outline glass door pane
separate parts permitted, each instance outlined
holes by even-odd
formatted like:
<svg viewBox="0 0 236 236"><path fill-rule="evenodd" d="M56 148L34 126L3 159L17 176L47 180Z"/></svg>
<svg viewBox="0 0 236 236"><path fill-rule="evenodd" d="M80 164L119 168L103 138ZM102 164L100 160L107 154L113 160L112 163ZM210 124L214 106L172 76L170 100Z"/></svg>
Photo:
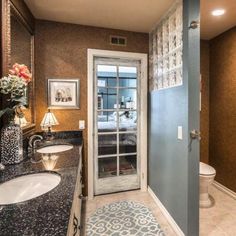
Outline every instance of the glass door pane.
<svg viewBox="0 0 236 236"><path fill-rule="evenodd" d="M98 97L98 109L101 110L114 109L116 107L117 99L117 89L105 87L98 87L97 95Z"/></svg>
<svg viewBox="0 0 236 236"><path fill-rule="evenodd" d="M116 132L117 130L117 112L109 111L99 111L97 114L97 123L98 133L111 132Z"/></svg>
<svg viewBox="0 0 236 236"><path fill-rule="evenodd" d="M119 100L121 105L120 106L121 109L136 109L137 107L137 91L136 89L124 88L120 88L119 91Z"/></svg>
<svg viewBox="0 0 236 236"><path fill-rule="evenodd" d="M102 155L117 154L117 134L109 134L107 135L98 135L98 155L100 156Z"/></svg>
<svg viewBox="0 0 236 236"><path fill-rule="evenodd" d="M98 177L100 178L113 177L117 176L117 157L108 157L104 158L99 158L98 161Z"/></svg>
<svg viewBox="0 0 236 236"><path fill-rule="evenodd" d="M137 129L137 112L131 111L120 111L119 116L119 131L136 131Z"/></svg>
<svg viewBox="0 0 236 236"><path fill-rule="evenodd" d="M137 67L130 67L120 66L119 69L119 87L137 87Z"/></svg>
<svg viewBox="0 0 236 236"><path fill-rule="evenodd" d="M137 151L137 140L136 133L125 133L123 134L119 134L119 152L120 154L129 153L136 153Z"/></svg>
<svg viewBox="0 0 236 236"><path fill-rule="evenodd" d="M129 155L125 156L120 156L119 159L119 175L132 175L137 173L137 160L136 155Z"/></svg>
<svg viewBox="0 0 236 236"><path fill-rule="evenodd" d="M97 65L97 86L100 87L116 87L117 85L117 66L111 65Z"/></svg>

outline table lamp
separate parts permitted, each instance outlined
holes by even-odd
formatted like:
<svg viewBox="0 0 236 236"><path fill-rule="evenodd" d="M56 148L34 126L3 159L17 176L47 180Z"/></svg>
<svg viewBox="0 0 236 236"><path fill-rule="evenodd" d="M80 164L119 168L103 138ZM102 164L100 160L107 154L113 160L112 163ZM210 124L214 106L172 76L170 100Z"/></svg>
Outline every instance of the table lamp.
<svg viewBox="0 0 236 236"><path fill-rule="evenodd" d="M46 134L46 140L49 140L53 138L51 127L52 129L52 126L57 125L59 124L55 116L50 110L49 108L47 112L46 112L40 125L42 130L45 130Z"/></svg>

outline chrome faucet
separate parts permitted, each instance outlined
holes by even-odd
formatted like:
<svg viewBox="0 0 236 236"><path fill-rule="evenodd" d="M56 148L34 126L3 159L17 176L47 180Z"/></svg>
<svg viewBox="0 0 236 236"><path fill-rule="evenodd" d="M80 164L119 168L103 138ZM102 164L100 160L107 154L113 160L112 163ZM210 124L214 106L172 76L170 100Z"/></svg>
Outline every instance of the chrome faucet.
<svg viewBox="0 0 236 236"><path fill-rule="evenodd" d="M29 149L34 150L37 142L39 142L43 140L43 137L40 135L32 135L29 139L28 145L29 143Z"/></svg>
<svg viewBox="0 0 236 236"><path fill-rule="evenodd" d="M31 162L33 163L37 163L41 162L41 159L39 160L34 159L36 158L35 154L36 148L36 143L42 141L43 139L44 138L40 135L32 135L29 139L28 146L29 144L28 150L28 154L31 155Z"/></svg>

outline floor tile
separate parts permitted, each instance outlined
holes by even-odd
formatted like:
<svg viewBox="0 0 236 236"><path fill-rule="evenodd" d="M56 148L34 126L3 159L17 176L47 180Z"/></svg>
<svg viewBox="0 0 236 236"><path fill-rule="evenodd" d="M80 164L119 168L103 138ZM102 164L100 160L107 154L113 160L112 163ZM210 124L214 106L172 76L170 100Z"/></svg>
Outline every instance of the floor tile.
<svg viewBox="0 0 236 236"><path fill-rule="evenodd" d="M236 200L226 194L220 190L213 186L211 186L209 190L209 192L214 201L214 205L212 207L208 208L200 208L200 236L211 236L209 235L216 236L235 236L236 234Z"/></svg>
<svg viewBox="0 0 236 236"><path fill-rule="evenodd" d="M236 200L221 191L212 185L209 190L210 194L214 201L214 205L209 208L200 208L200 236L236 236ZM102 195L96 197L92 200L87 201L86 208L86 218L92 215L96 210L98 208L110 203L124 200L128 200L135 201L141 203L146 206L151 210L157 221L160 225L166 236L177 236L167 220L148 192L143 192L139 191L131 191L113 194Z"/></svg>

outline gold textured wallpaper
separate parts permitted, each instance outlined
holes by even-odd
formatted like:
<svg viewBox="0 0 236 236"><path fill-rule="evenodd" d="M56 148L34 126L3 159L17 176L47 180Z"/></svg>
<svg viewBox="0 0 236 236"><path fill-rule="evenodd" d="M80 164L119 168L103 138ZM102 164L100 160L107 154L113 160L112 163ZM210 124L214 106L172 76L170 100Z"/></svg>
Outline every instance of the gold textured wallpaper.
<svg viewBox="0 0 236 236"><path fill-rule="evenodd" d="M201 140L200 145L200 160L205 163L209 163L209 41L203 40L201 40L200 45L200 61L201 81L201 103L200 122Z"/></svg>
<svg viewBox="0 0 236 236"><path fill-rule="evenodd" d="M76 78L80 79L80 110L52 110L58 120L59 125L54 128L56 130L79 130L79 120L85 120L85 124L87 125L87 49L90 48L94 49L111 50L144 53L148 53L149 38L148 34L92 27L38 20L36 23L35 47L36 66L35 70L36 82L36 127L39 132L40 128L40 123L43 118L44 114L47 110L47 78L69 79ZM110 35L117 35L127 37L127 46L116 46L108 44ZM85 182L86 184L87 156L87 128L83 131L84 143L84 168Z"/></svg>
<svg viewBox="0 0 236 236"><path fill-rule="evenodd" d="M236 180L235 182L236 174L236 26L210 41L210 151L209 162L216 170L216 180L225 186L236 192Z"/></svg>

